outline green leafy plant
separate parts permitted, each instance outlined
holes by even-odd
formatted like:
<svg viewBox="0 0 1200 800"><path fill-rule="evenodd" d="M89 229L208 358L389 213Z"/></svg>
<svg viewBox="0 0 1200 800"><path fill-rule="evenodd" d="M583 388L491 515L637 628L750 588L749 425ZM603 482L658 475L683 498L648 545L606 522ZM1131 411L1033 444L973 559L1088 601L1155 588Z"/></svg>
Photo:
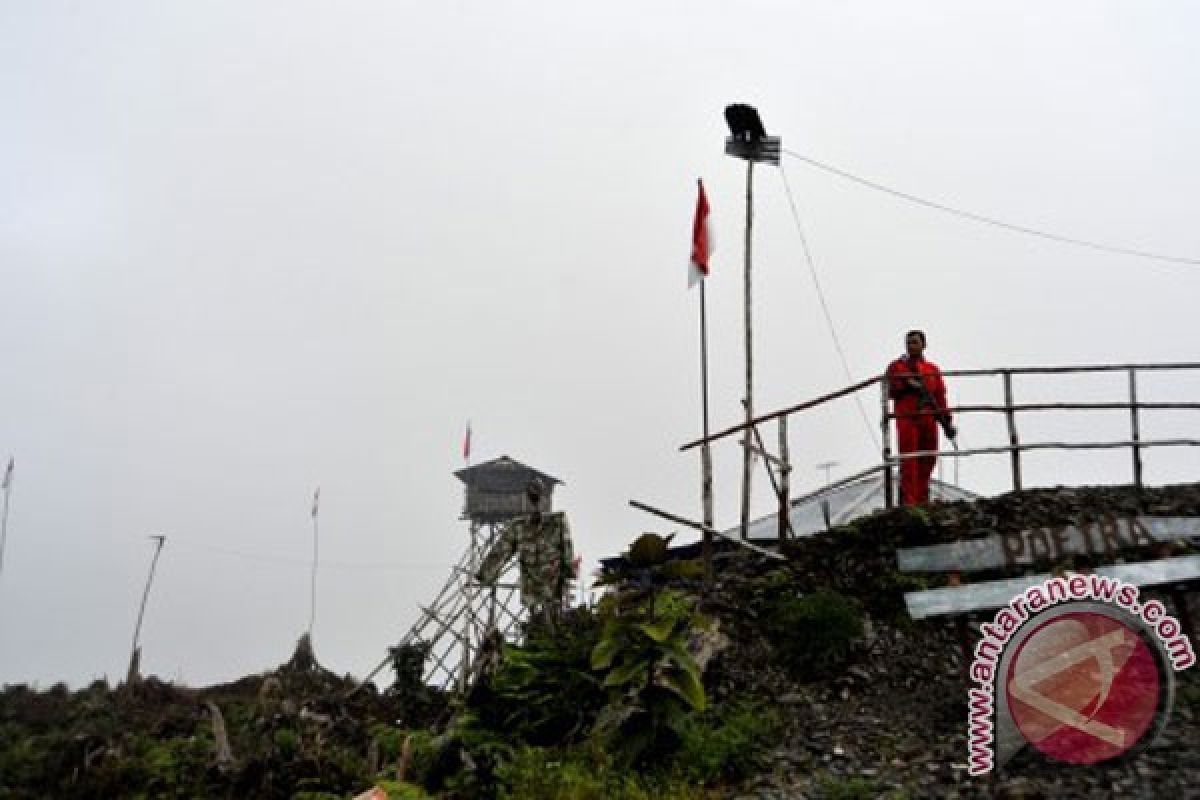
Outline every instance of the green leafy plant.
<svg viewBox="0 0 1200 800"><path fill-rule="evenodd" d="M299 752L301 745L301 740L298 734L294 730L283 728L275 731L273 738L276 750L282 758L287 759L294 758Z"/></svg>
<svg viewBox="0 0 1200 800"><path fill-rule="evenodd" d="M615 746L625 760L636 762L655 752L673 749L679 742L678 731L688 713L703 710L707 703L699 667L686 649L695 616L689 603L670 590L659 592L651 590L645 595L645 603L631 612L609 618L591 655L591 668L604 674L603 685L610 692L610 703L598 720L595 733Z"/></svg>

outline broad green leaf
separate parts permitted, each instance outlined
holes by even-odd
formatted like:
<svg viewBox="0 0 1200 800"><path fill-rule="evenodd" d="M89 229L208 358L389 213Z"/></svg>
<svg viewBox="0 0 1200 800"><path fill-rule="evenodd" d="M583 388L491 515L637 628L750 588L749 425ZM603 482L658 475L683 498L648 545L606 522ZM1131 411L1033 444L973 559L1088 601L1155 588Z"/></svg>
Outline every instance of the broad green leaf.
<svg viewBox="0 0 1200 800"><path fill-rule="evenodd" d="M612 664L614 659L621 649L621 640L615 636L602 638L593 649L591 656L591 666L593 670L601 670L609 668Z"/></svg>
<svg viewBox="0 0 1200 800"><path fill-rule="evenodd" d="M706 706L706 698L703 685L692 673L685 671L667 673L659 677L658 683L676 693L695 710L702 711Z"/></svg>
<svg viewBox="0 0 1200 800"><path fill-rule="evenodd" d="M605 687L619 686L628 683L644 680L647 673L647 664L637 661L633 661L621 665L612 671L606 678L604 682Z"/></svg>
<svg viewBox="0 0 1200 800"><path fill-rule="evenodd" d="M637 627L651 639L656 643L661 644L666 641L671 636L676 624L675 620L668 619L664 619L654 623L641 623Z"/></svg>
<svg viewBox="0 0 1200 800"><path fill-rule="evenodd" d="M680 668L692 675L696 679L700 679L700 670L695 660L679 642L672 641L664 643L661 647L663 654Z"/></svg>

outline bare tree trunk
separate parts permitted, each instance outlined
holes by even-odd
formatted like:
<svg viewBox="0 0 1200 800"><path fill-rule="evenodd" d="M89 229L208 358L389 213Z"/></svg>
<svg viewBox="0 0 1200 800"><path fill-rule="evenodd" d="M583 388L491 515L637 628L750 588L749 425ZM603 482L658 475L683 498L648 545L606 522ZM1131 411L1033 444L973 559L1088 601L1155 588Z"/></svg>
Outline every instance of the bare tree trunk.
<svg viewBox="0 0 1200 800"><path fill-rule="evenodd" d="M412 738L411 734L405 737L398 760L396 773L398 782L404 782L412 759Z"/></svg>

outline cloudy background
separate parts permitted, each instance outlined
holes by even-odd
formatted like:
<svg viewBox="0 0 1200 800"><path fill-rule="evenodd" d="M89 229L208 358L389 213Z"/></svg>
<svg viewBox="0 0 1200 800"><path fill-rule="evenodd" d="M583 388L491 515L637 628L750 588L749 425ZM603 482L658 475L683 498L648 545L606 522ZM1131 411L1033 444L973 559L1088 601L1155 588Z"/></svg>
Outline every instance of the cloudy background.
<svg viewBox="0 0 1200 800"><path fill-rule="evenodd" d="M100 3L5 0L0 12L0 458L16 457L8 541L0 587L0 683L122 677L154 532L168 537L143 631L145 671L196 685L225 680L283 662L307 623L312 489L321 485L322 558L315 637L318 655L333 670L363 675L410 626L466 543L457 470L465 422L474 421L474 462L506 454L565 480L558 494L590 565L658 522L627 507L632 497L698 517L698 456L677 449L700 432L697 306L685 269L697 176L708 185L719 246L709 285L713 426L736 422L742 380L741 279L745 165L722 155L725 103L751 101L786 148L923 197L1058 234L1200 259L1196 35L1200 10L1180 2L994 3L967 11L953 3L300 2ZM854 378L879 373L912 325L929 331L931 358L945 367L1197 360L1200 266L1105 254L978 225L869 190L794 160L755 172L756 407L766 411L846 385L784 191L787 178ZM870 465L878 451L853 402L792 421L796 490L818 486L817 462L836 460L835 478ZM1129 454L1031 455L1029 483L1128 482ZM1022 435L1057 439L1120 438L1128 431L1123 414L1029 419ZM1124 399L1124 376L1017 382L1018 398ZM1196 480L1198 452L1166 448L1145 455L1150 482ZM717 450L719 522L736 523L738 457L730 443ZM964 462L962 485L989 494L1007 489L1005 458ZM1200 379L1145 378L1143 398L1197 400ZM1196 435L1195 413L1147 416L1145 436ZM1000 443L999 421L962 420L964 445ZM996 380L954 383L955 400L999 401ZM760 474L755 513L770 509Z"/></svg>

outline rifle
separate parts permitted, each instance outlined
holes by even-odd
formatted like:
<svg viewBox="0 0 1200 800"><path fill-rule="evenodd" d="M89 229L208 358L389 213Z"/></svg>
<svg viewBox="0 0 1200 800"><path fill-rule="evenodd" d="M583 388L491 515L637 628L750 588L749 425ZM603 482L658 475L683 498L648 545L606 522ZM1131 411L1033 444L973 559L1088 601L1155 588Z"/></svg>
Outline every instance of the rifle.
<svg viewBox="0 0 1200 800"><path fill-rule="evenodd" d="M911 372L911 378L915 378L918 391L921 397L921 405L940 412L936 418L943 431L957 451L958 447L956 440L957 431L952 424L948 412L939 409L938 405L925 383L917 364L913 359L909 358L905 360Z"/></svg>

